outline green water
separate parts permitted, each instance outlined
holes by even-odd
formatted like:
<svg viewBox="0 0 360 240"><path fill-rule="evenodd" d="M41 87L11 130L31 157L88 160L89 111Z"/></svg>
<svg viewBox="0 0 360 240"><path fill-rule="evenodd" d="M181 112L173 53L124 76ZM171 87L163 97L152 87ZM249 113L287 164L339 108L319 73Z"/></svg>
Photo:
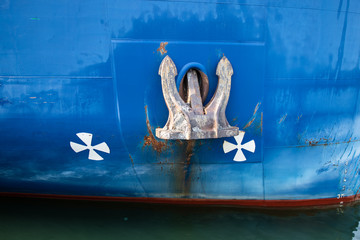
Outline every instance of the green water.
<svg viewBox="0 0 360 240"><path fill-rule="evenodd" d="M199 207L171 206L144 204L129 204L109 202L94 202L57 200L19 199L2 198L0 202L0 240L13 239L53 239L143 239L283 239L360 239L360 234L357 230L360 219L360 205L340 208L316 210L263 210L223 207Z"/></svg>

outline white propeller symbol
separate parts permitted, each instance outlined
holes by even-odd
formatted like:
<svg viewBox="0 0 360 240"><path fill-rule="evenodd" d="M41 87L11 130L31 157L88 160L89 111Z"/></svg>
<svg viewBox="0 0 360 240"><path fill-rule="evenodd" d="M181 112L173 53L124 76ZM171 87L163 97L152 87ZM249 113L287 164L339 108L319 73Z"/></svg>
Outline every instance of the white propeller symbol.
<svg viewBox="0 0 360 240"><path fill-rule="evenodd" d="M94 146L91 146L93 134L89 133L78 133L76 134L86 145L87 146L76 143L70 141L70 145L73 150L77 153L88 149L89 150L89 154L88 159L93 160L98 160L96 161L103 160L104 160L99 154L94 151L96 150L101 151L106 153L110 153L110 150L108 146L105 142L103 142Z"/></svg>
<svg viewBox="0 0 360 240"><path fill-rule="evenodd" d="M245 132L240 130L239 135L238 135L234 137L236 141L237 145L231 143L226 141L224 141L223 145L223 149L225 153L227 153L236 149L238 149L236 154L233 160L236 161L246 161L246 158L242 151L242 149L244 149L253 153L255 152L255 142L256 141L252 140L242 145L242 141L245 134Z"/></svg>

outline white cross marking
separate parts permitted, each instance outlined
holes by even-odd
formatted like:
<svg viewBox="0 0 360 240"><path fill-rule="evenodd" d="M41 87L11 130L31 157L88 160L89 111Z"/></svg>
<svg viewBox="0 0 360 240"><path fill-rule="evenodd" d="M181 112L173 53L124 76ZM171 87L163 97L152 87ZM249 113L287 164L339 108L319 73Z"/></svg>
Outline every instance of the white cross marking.
<svg viewBox="0 0 360 240"><path fill-rule="evenodd" d="M76 143L70 141L70 145L73 150L77 153L88 149L89 151L88 159L93 160L98 160L96 161L103 160L104 160L99 154L94 151L96 150L101 151L109 154L110 152L110 150L108 146L105 142L103 142L94 146L91 146L92 140L92 136L94 136L90 133L78 133L76 134L86 145L87 146Z"/></svg>
<svg viewBox="0 0 360 240"><path fill-rule="evenodd" d="M236 149L238 149L236 154L233 160L236 161L246 161L246 158L242 151L242 149L244 149L253 153L255 152L255 142L256 141L252 140L242 145L242 141L245 134L245 132L243 131L239 131L239 135L238 135L234 137L237 144L237 145L231 143L226 141L224 141L223 145L223 149L225 153L227 153Z"/></svg>

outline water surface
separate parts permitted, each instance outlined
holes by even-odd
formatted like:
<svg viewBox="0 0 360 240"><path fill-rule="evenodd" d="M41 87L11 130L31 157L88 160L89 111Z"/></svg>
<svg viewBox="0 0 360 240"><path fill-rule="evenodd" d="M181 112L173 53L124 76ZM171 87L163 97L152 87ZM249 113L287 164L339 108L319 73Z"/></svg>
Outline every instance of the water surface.
<svg viewBox="0 0 360 240"><path fill-rule="evenodd" d="M226 207L192 206L175 206L151 204L137 204L113 202L100 202L55 200L23 199L1 198L0 203L0 240L23 239L29 240L54 239L147 239L289 239L360 239L360 229L357 233L360 217L360 205L338 208L315 210L272 210Z"/></svg>

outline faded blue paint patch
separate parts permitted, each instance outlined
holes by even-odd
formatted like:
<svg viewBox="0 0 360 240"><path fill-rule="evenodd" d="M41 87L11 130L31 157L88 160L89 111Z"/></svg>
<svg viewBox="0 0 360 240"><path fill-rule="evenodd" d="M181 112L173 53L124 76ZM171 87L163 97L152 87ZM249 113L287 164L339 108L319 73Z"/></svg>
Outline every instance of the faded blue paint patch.
<svg viewBox="0 0 360 240"><path fill-rule="evenodd" d="M12 104L12 102L5 98L0 98L0 106L3 106L8 104Z"/></svg>

